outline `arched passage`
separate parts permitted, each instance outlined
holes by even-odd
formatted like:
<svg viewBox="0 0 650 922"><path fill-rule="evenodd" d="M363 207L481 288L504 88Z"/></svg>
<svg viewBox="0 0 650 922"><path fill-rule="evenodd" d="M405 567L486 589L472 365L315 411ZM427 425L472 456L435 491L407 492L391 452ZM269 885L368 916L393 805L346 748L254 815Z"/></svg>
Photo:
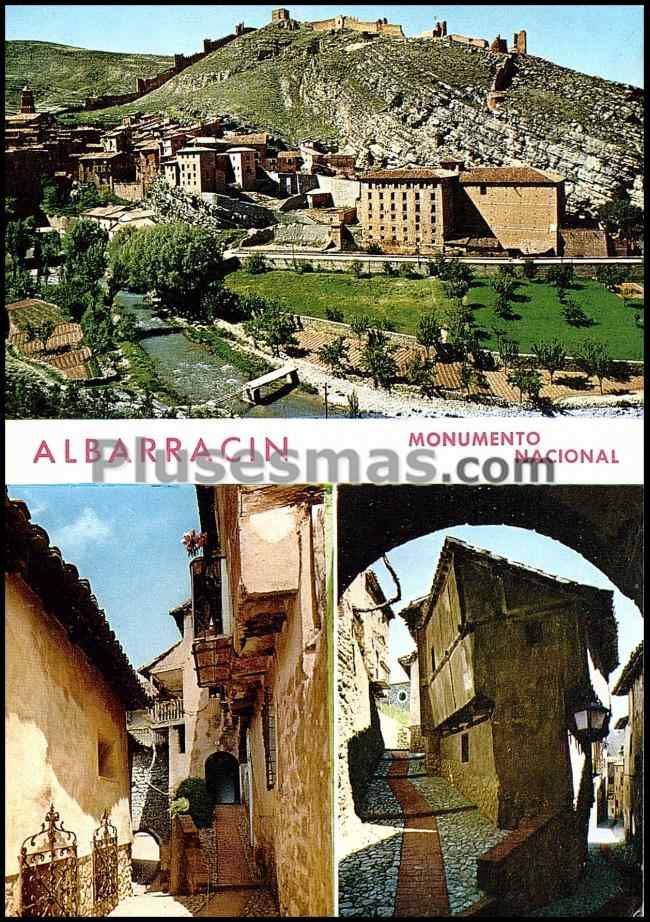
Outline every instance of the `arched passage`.
<svg viewBox="0 0 650 922"><path fill-rule="evenodd" d="M134 833L132 848L132 865L133 881L142 884L149 884L154 880L159 870L160 862L160 846L158 838L154 833L145 830L141 830Z"/></svg>
<svg viewBox="0 0 650 922"><path fill-rule="evenodd" d="M217 752L208 757L205 763L205 779L208 790L215 804L228 804L241 803L238 760L228 752Z"/></svg>
<svg viewBox="0 0 650 922"><path fill-rule="evenodd" d="M467 486L451 485L426 487L361 485L339 487L338 500L339 591L343 592L354 578L386 552L417 537L458 525L511 525L532 530L559 541L578 552L597 567L642 610L642 488L634 486L552 486L542 485Z"/></svg>

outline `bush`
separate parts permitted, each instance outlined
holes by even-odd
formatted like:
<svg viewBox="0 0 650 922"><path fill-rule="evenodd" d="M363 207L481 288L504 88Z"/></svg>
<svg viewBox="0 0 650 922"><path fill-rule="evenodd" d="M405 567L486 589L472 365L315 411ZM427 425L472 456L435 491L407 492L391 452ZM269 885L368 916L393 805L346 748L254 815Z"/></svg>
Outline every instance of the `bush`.
<svg viewBox="0 0 650 922"><path fill-rule="evenodd" d="M393 264L389 261L383 261L382 267L384 274L388 276L392 276L396 273Z"/></svg>
<svg viewBox="0 0 650 922"><path fill-rule="evenodd" d="M313 266L310 262L306 261L302 261L297 263L295 267L295 271L299 274L309 273L314 271Z"/></svg>
<svg viewBox="0 0 650 922"><path fill-rule="evenodd" d="M258 253L254 253L245 260L243 267L245 271L252 275L264 273L267 269L265 260L262 254Z"/></svg>
<svg viewBox="0 0 650 922"><path fill-rule="evenodd" d="M345 319L343 311L338 308L334 308L328 307L325 311L325 315L326 319L335 322L343 323Z"/></svg>
<svg viewBox="0 0 650 922"><path fill-rule="evenodd" d="M363 268L360 262L354 261L351 266L351 272L358 280L362 276L363 272Z"/></svg>
<svg viewBox="0 0 650 922"><path fill-rule="evenodd" d="M537 267L533 259L527 257L524 262L521 268L521 277L525 279L532 280L537 274Z"/></svg>
<svg viewBox="0 0 650 922"><path fill-rule="evenodd" d="M406 263L402 263L399 268L399 277L401 278L410 279L415 278L416 274L413 268L410 264Z"/></svg>
<svg viewBox="0 0 650 922"><path fill-rule="evenodd" d="M370 243L367 248L367 253L370 255L382 255L383 251L380 245L376 243Z"/></svg>
<svg viewBox="0 0 650 922"><path fill-rule="evenodd" d="M186 799L189 805L187 811L178 812L188 812L192 818L197 828L206 828L212 826L214 808L214 804L207 788L205 780L200 778L187 778L178 785L175 794L175 801Z"/></svg>

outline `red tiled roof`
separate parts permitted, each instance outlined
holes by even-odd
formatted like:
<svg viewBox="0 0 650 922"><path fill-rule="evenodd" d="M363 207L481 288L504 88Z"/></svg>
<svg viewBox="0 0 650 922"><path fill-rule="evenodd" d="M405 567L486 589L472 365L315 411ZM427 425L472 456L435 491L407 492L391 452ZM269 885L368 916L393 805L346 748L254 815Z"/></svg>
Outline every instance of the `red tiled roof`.
<svg viewBox="0 0 650 922"><path fill-rule="evenodd" d="M457 175L451 171L431 168L413 168L411 169L381 169L364 173L359 176L361 181L386 180L431 180L451 177Z"/></svg>
<svg viewBox="0 0 650 922"><path fill-rule="evenodd" d="M484 167L469 169L460 173L459 178L461 184L466 185L496 183L514 183L544 185L555 185L563 181L562 177L557 174L546 172L525 165L523 166Z"/></svg>

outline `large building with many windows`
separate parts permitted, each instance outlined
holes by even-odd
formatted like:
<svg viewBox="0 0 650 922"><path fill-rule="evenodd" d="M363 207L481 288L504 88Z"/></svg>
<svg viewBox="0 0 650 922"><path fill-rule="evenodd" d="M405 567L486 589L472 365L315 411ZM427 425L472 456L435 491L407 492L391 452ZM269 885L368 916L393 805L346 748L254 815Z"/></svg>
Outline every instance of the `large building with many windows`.
<svg viewBox="0 0 650 922"><path fill-rule="evenodd" d="M432 253L442 249L452 221L452 207L451 184L458 178L454 172L440 169L418 168L417 169L379 170L366 173L361 178L361 194L358 211L358 218L363 228L364 242L368 245L377 244L386 252L411 252Z"/></svg>

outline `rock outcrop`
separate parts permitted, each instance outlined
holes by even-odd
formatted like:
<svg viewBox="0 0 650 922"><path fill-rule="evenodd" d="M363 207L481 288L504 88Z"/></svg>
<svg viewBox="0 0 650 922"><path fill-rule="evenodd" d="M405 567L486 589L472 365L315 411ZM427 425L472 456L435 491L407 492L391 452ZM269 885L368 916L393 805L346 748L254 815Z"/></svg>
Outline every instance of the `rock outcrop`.
<svg viewBox="0 0 650 922"><path fill-rule="evenodd" d="M635 202L642 205L643 136L643 92L636 88L582 74L530 55L518 55L509 87L497 111L488 111L485 100L507 55L456 43L415 39L399 43L377 37L360 43L357 33L319 34L303 29L287 32L268 26L210 55L147 97L149 107L175 106L194 116L227 112L293 143L304 138L323 138L356 155L359 166L435 165L444 154L462 155L469 165L500 164L518 159L565 174L569 209L575 210L605 202L621 184L630 191Z"/></svg>

